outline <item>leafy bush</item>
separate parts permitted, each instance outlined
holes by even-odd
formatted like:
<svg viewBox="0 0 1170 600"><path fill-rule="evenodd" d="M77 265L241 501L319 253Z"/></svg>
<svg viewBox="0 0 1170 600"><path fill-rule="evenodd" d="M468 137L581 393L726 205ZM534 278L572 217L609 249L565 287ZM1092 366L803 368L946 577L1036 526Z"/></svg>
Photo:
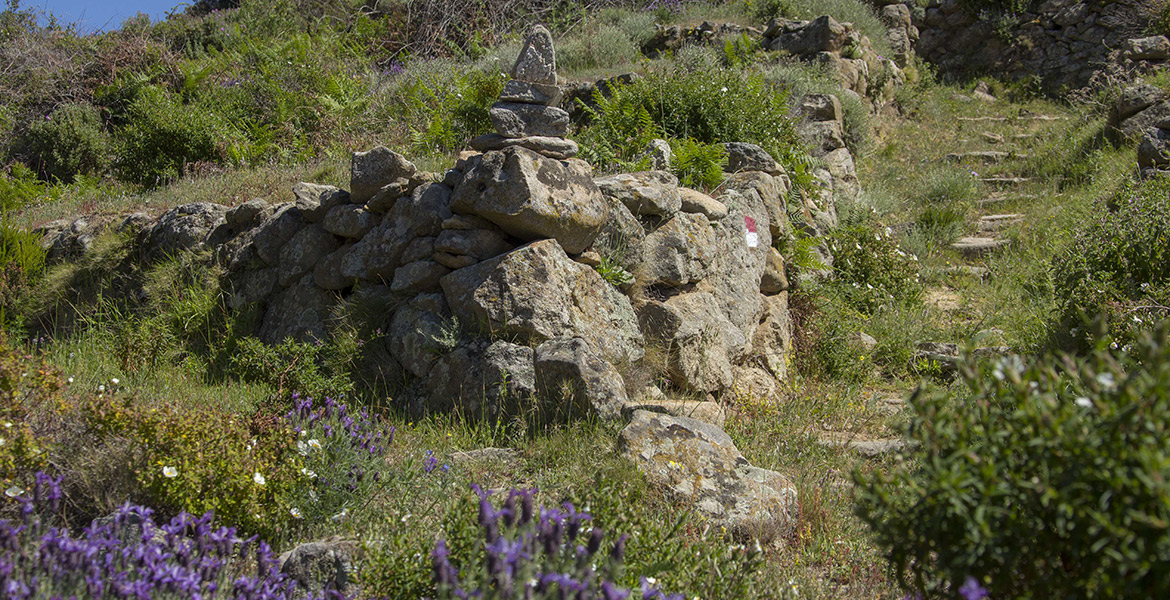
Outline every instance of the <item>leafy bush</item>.
<svg viewBox="0 0 1170 600"><path fill-rule="evenodd" d="M96 108L91 105L75 103L63 105L41 120L31 122L21 143L22 151L43 177L69 183L79 174L101 173L108 162L109 143Z"/></svg>
<svg viewBox="0 0 1170 600"><path fill-rule="evenodd" d="M277 398L296 391L308 397L340 397L352 391L353 385L347 374L326 367L327 353L332 349L320 343L297 342L290 339L278 345L268 345L255 338L241 339L237 352L230 358L229 372L245 380L266 383L276 389Z"/></svg>
<svg viewBox="0 0 1170 600"><path fill-rule="evenodd" d="M1083 327L1090 332L1093 328L1087 326L1098 320L1104 327L1104 339L1112 339L1123 344L1134 338L1137 331L1148 328L1151 323L1170 315L1170 177L1163 176L1140 183L1130 183L1097 207L1095 220L1083 224L1065 252L1056 258L1052 266L1061 332ZM1081 337L1073 341L1081 346L1092 345L1095 340Z"/></svg>
<svg viewBox="0 0 1170 600"><path fill-rule="evenodd" d="M41 426L38 414L46 407L62 401L64 382L58 373L39 360L12 347L4 336L0 334L0 441L0 482L5 488L25 480L35 472L45 467L49 457L45 450L53 443Z"/></svg>
<svg viewBox="0 0 1170 600"><path fill-rule="evenodd" d="M972 577L996 598L1083 597L1115 598L1166 597L1170 586L1161 567L1170 559L1170 440L1170 346L1165 326L1154 336L1146 336L1130 355L1097 351L1084 361L1048 360L1026 368L1015 358L963 372L970 399L956 400L946 394L921 390L910 400L910 420L905 429L913 460L898 464L890 472L857 473L859 514L873 529L904 587L934 596L954 596L958 583Z"/></svg>
<svg viewBox="0 0 1170 600"><path fill-rule="evenodd" d="M690 139L671 139L670 144L673 156L671 170L678 178L682 186L699 189L712 189L722 182L724 175L723 167L727 164L727 153L725 148L718 144L706 144Z"/></svg>
<svg viewBox="0 0 1170 600"><path fill-rule="evenodd" d="M922 291L919 283L915 258L901 250L891 231L882 231L863 225L858 225L839 229L832 234L830 245L834 257L833 274L842 294L854 309L869 313L886 304L913 302L919 299Z"/></svg>
<svg viewBox="0 0 1170 600"><path fill-rule="evenodd" d="M808 159L788 114L787 94L768 85L760 73L723 68L709 51L680 51L680 58L655 67L644 77L616 90L609 99L600 99L592 121L579 132L583 156L606 167L633 160L643 152L651 139L664 136L682 140L689 139L706 144L741 141L760 144L793 173L807 165Z"/></svg>
<svg viewBox="0 0 1170 600"><path fill-rule="evenodd" d="M805 62L782 62L764 70L766 80L772 85L782 87L789 91L790 101L795 101L806 95L815 93L832 95L837 97L842 107L842 116L845 144L855 156L864 156L870 149L873 144L873 136L870 113L861 98L852 94L843 94L835 82L835 76L823 65ZM902 90L913 86L905 86L897 89Z"/></svg>
<svg viewBox="0 0 1170 600"><path fill-rule="evenodd" d="M42 598L203 598L208 599L247 598L257 600L289 600L305 596L294 579L281 574L279 561L265 542L241 539L234 528L213 526L211 512L197 518L183 512L166 524L156 524L152 509L126 503L109 518L96 520L77 535L61 526L60 512L63 501L59 480L39 472L29 490L10 485L7 495L15 499L20 517L16 520L0 520L0 563L8 567L0 571L0 587L11 600ZM309 595L310 600L342 599L339 593L331 591Z"/></svg>
<svg viewBox="0 0 1170 600"><path fill-rule="evenodd" d="M127 124L116 131L115 140L117 155L114 165L121 179L148 187L159 185L177 178L186 172L188 165L198 162L219 162L223 158L218 142L226 137L215 115L200 106L184 104L170 92L155 86L144 87L129 108Z"/></svg>
<svg viewBox="0 0 1170 600"><path fill-rule="evenodd" d="M411 142L414 152L428 154L444 154L463 148L470 138L493 131L488 111L491 105L497 101L506 79L503 73L494 69L461 71L441 64L429 65L424 64L403 74L396 86L397 117L406 123L411 123Z"/></svg>

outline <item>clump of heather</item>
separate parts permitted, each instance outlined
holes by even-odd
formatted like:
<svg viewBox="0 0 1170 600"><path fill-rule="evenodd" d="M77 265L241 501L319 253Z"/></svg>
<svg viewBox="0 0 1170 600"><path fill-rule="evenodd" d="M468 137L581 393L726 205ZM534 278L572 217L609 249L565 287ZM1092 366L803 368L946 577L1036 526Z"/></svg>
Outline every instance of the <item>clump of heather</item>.
<svg viewBox="0 0 1170 600"><path fill-rule="evenodd" d="M384 457L385 446L393 441L394 428L388 428L364 409L352 410L344 403L328 398L320 403L293 395L294 408L286 416L297 438L296 447L303 479L299 491L290 508L291 516L299 520L312 521L327 518L338 521L346 518L360 503L364 503L389 476L389 467Z"/></svg>
<svg viewBox="0 0 1170 600"><path fill-rule="evenodd" d="M289 600L306 596L297 590L295 581L280 574L277 559L267 544L255 538L241 539L234 528L213 526L211 512L198 518L183 512L166 524L156 524L152 509L126 503L110 517L98 520L76 534L54 524L61 502L60 480L38 472L31 491L12 486L5 493L19 502L19 520L0 520L0 587L6 599L21 600L36 598L190 599ZM308 598L337 600L345 597L331 590Z"/></svg>
<svg viewBox="0 0 1170 600"><path fill-rule="evenodd" d="M606 547L604 530L592 526L592 515L578 510L568 501L559 508L535 507L535 489L512 489L499 509L489 499L492 493L473 485L479 497L478 521L483 533L482 544L477 544L481 552L474 557L466 557L461 570L453 561L445 539L439 539L432 553L432 572L438 598L526 599L624 600L636 593L644 600L684 600L683 594L667 595L644 577L637 590L621 587L627 535L622 535Z"/></svg>

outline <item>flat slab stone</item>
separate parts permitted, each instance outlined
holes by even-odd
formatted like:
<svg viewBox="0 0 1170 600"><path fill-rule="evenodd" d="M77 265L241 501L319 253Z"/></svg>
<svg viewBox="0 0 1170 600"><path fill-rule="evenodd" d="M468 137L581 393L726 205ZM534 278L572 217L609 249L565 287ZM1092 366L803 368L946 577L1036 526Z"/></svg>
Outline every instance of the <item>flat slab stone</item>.
<svg viewBox="0 0 1170 600"><path fill-rule="evenodd" d="M499 134L493 133L479 136L471 140L470 144L473 149L483 152L495 150L501 150L508 147L517 146L525 148L554 159L563 160L576 156L579 151L579 145L574 141L560 137L538 136L532 136L516 138L505 137Z"/></svg>
<svg viewBox="0 0 1170 600"><path fill-rule="evenodd" d="M507 82L500 96L501 101L555 106L560 103L563 96L563 90L558 86L511 79Z"/></svg>
<svg viewBox="0 0 1170 600"><path fill-rule="evenodd" d="M496 130L502 137L519 138L535 136L562 137L568 134L569 113L557 107L510 102L500 102L489 108L489 115Z"/></svg>
<svg viewBox="0 0 1170 600"><path fill-rule="evenodd" d="M1002 151L975 151L963 153L951 153L946 155L945 159L952 162L975 161L981 161L987 163L997 163L1008 158L1010 153Z"/></svg>
<svg viewBox="0 0 1170 600"><path fill-rule="evenodd" d="M997 214L995 215L988 215L980 218L977 225L980 232L991 232L998 231L1009 226L1022 222L1024 214Z"/></svg>
<svg viewBox="0 0 1170 600"><path fill-rule="evenodd" d="M963 237L950 246L967 256L976 256L990 253L1010 245L1010 240L984 237Z"/></svg>
<svg viewBox="0 0 1170 600"><path fill-rule="evenodd" d="M867 439L859 437L855 434L844 432L833 432L826 431L818 433L818 442L822 445L830 447L842 447L866 458L880 458L887 455L897 454L910 446L904 439L891 438Z"/></svg>

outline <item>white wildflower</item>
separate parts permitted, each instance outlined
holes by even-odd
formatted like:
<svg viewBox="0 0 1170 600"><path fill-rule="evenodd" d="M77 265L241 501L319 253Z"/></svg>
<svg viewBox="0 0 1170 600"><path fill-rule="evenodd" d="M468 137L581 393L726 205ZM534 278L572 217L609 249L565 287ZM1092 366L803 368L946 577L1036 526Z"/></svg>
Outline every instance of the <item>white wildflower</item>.
<svg viewBox="0 0 1170 600"><path fill-rule="evenodd" d="M258 485L262 486L266 484L266 478L258 471L253 474L253 481Z"/></svg>
<svg viewBox="0 0 1170 600"><path fill-rule="evenodd" d="M25 490L15 485L11 485L8 489L5 490L5 494L9 497L13 497L14 498L24 494Z"/></svg>
<svg viewBox="0 0 1170 600"><path fill-rule="evenodd" d="M168 478L174 478L178 476L178 472L176 468L172 466L164 466L162 470L163 475Z"/></svg>
<svg viewBox="0 0 1170 600"><path fill-rule="evenodd" d="M1087 397L1081 396L1083 397L1078 397L1075 401L1076 405L1085 408L1091 408L1093 405L1092 401Z"/></svg>
<svg viewBox="0 0 1170 600"><path fill-rule="evenodd" d="M290 513L294 518L299 519L303 518L303 515L301 511L297 508L294 507L290 509Z"/></svg>
<svg viewBox="0 0 1170 600"><path fill-rule="evenodd" d="M1097 383L1102 387L1108 390L1114 388L1116 385L1115 379L1112 373L1104 372L1106 373L1099 373L1095 378Z"/></svg>

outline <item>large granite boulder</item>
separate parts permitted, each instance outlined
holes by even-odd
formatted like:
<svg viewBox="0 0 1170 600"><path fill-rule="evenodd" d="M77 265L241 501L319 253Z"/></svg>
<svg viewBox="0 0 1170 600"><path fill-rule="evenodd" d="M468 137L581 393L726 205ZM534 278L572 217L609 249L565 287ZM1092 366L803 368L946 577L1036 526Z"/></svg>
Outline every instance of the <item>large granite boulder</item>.
<svg viewBox="0 0 1170 600"><path fill-rule="evenodd" d="M229 211L228 207L211 203L201 202L179 206L164 213L146 235L144 249L147 257L151 259L172 255L181 252L201 249L214 242L213 237L226 236L226 227L225 214Z"/></svg>
<svg viewBox="0 0 1170 600"><path fill-rule="evenodd" d="M384 186L391 185L400 179L409 180L414 177L417 171L416 166L401 155L379 145L370 151L353 153L351 161L350 201L357 204L363 204L374 198Z"/></svg>
<svg viewBox="0 0 1170 600"><path fill-rule="evenodd" d="M585 339L562 337L548 340L539 345L535 351L535 377L537 389L543 400L542 404L552 418L599 416L605 419L620 418L622 409L628 400L623 379L615 368L595 353Z"/></svg>
<svg viewBox="0 0 1170 600"><path fill-rule="evenodd" d="M645 171L635 173L621 174L600 178L594 180L601 192L608 198L622 203L635 215L648 215L669 218L679 211L682 203L679 192L677 176L665 171Z"/></svg>
<svg viewBox="0 0 1170 600"><path fill-rule="evenodd" d="M642 264L636 273L640 284L647 285L663 285L678 287L701 280L705 278L718 250L714 231L705 215L680 212L646 237L643 246Z"/></svg>
<svg viewBox="0 0 1170 600"><path fill-rule="evenodd" d="M627 297L603 280L592 268L574 262L554 240L544 240L532 243L490 260L455 271L442 278L440 283L454 314L461 322L479 325L498 334L517 336L525 341L541 342L555 337L570 336L585 338L611 364L624 364L641 359L643 341L634 312Z"/></svg>
<svg viewBox="0 0 1170 600"><path fill-rule="evenodd" d="M489 152L473 160L452 198L452 210L458 213L478 215L487 219L509 234L526 241L549 238L555 238L568 253L578 254L588 248L609 216L609 206L592 180L587 164L574 160L562 161L546 157L521 147L510 147L500 151Z"/></svg>
<svg viewBox="0 0 1170 600"><path fill-rule="evenodd" d="M639 323L647 339L663 348L666 354L666 365L671 381L681 389L702 393L723 391L730 388L734 382L732 364L743 356L747 346L746 334L728 319L721 304L712 294L705 292L689 292L672 297L664 301L647 301L638 307Z"/></svg>

